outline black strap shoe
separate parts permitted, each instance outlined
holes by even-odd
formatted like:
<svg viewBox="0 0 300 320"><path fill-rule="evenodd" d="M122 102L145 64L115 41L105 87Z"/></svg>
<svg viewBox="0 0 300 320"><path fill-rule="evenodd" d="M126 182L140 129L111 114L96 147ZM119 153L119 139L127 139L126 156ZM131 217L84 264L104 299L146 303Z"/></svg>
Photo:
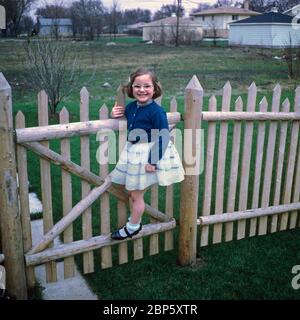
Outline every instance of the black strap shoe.
<svg viewBox="0 0 300 320"><path fill-rule="evenodd" d="M11 298L8 294L7 290L5 289L0 289L0 300L10 300Z"/></svg>
<svg viewBox="0 0 300 320"><path fill-rule="evenodd" d="M139 232L142 228L142 224L140 224L139 228L137 230L132 233L129 232L126 226L126 225L121 228L117 230L112 232L111 237L111 239L116 240L123 240L129 237L130 238L131 238L135 235L139 233ZM121 236L120 231L122 229L124 229L126 236Z"/></svg>

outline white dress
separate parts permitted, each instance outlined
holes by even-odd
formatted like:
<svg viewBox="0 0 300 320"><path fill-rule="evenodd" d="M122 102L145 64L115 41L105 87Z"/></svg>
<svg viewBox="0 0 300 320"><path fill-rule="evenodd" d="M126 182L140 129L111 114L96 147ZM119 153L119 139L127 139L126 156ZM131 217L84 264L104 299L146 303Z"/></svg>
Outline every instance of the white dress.
<svg viewBox="0 0 300 320"><path fill-rule="evenodd" d="M156 171L150 173L145 171L145 167L148 162L148 157L153 143L137 143L133 144L127 141L125 146L114 169L110 174L112 183L123 184L128 191L137 190L143 190L152 185L157 183L161 186L167 186L184 180L184 170L178 153L172 141L169 141L168 146L162 158L157 163Z"/></svg>

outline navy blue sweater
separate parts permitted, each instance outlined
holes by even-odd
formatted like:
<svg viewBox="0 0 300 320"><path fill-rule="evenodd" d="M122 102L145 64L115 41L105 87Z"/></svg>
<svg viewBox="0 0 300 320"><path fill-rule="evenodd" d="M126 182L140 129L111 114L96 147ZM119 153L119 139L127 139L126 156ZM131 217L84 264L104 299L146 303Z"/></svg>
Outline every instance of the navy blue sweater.
<svg viewBox="0 0 300 320"><path fill-rule="evenodd" d="M140 106L137 103L137 101L133 101L126 106L125 111L125 115L127 119L127 123L128 135L127 140L133 143L135 143L139 141L144 142L154 142L149 154L148 163L154 165L161 159L164 154L169 142L170 138L166 113L163 108L154 101L148 104Z"/></svg>

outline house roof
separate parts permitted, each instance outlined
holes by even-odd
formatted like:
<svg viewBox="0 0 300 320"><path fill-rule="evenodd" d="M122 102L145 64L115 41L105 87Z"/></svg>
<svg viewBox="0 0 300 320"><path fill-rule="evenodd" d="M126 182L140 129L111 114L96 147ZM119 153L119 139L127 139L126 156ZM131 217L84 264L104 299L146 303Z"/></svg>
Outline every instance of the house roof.
<svg viewBox="0 0 300 320"><path fill-rule="evenodd" d="M144 25L144 27L148 27L161 26L176 25L177 21L177 17L169 17L162 19L151 22ZM203 26L197 22L194 22L192 19L188 18L179 18L179 25L183 25L198 26Z"/></svg>
<svg viewBox="0 0 300 320"><path fill-rule="evenodd" d="M224 6L224 7L215 8L211 9L204 10L199 12L192 13L191 16L197 16L216 15L222 15L226 14L233 15L246 15L251 16L258 15L261 13L250 10L242 8L240 8Z"/></svg>
<svg viewBox="0 0 300 320"><path fill-rule="evenodd" d="M300 12L300 4L299 4L297 5L296 5L293 7L283 12L283 13L288 15L295 16Z"/></svg>
<svg viewBox="0 0 300 320"><path fill-rule="evenodd" d="M241 20L236 21L231 23L231 25L240 24L245 24L270 23L288 23L288 24L292 23L293 17L288 15L276 12L269 12L257 16L248 18Z"/></svg>
<svg viewBox="0 0 300 320"><path fill-rule="evenodd" d="M72 20L67 18L56 19L48 18L39 18L39 22L41 26L51 26L55 25L62 26L72 26Z"/></svg>
<svg viewBox="0 0 300 320"><path fill-rule="evenodd" d="M139 29L143 27L148 23L145 22L140 22L135 24L129 25L128 24L127 29Z"/></svg>

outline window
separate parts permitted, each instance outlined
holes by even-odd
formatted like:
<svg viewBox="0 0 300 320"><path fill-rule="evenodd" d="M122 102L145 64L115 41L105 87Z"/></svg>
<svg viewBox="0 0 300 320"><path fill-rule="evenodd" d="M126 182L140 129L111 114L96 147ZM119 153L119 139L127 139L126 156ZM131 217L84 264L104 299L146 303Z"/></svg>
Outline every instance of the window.
<svg viewBox="0 0 300 320"><path fill-rule="evenodd" d="M202 21L205 21L205 16L202 16Z"/></svg>
<svg viewBox="0 0 300 320"><path fill-rule="evenodd" d="M212 16L212 21L214 21L214 16Z"/></svg>
<svg viewBox="0 0 300 320"><path fill-rule="evenodd" d="M238 16L236 15L232 15L232 20L238 20Z"/></svg>

